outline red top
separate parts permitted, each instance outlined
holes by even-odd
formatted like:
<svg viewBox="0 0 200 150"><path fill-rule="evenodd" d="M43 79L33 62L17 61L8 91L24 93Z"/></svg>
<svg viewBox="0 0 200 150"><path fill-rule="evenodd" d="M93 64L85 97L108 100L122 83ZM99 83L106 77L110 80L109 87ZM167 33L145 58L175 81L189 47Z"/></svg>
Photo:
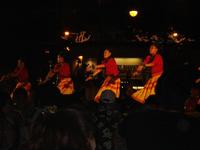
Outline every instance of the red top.
<svg viewBox="0 0 200 150"><path fill-rule="evenodd" d="M107 60L103 60L102 62L105 66L105 75L110 75L117 76L119 73L118 68L116 62L114 58L110 58Z"/></svg>
<svg viewBox="0 0 200 150"><path fill-rule="evenodd" d="M67 78L71 76L70 67L68 63L63 63L62 65L58 64L57 63L54 67L54 71L58 73L58 79L61 80L64 78Z"/></svg>
<svg viewBox="0 0 200 150"><path fill-rule="evenodd" d="M27 68L17 68L19 67L15 68L14 72L13 73L16 78L17 76L17 80L20 82L24 82L28 81L29 77L28 71Z"/></svg>
<svg viewBox="0 0 200 150"><path fill-rule="evenodd" d="M162 73L163 71L163 59L161 55L157 54L154 56L154 60L153 58L152 62L151 61L151 56L148 55L145 59L144 62L145 63L143 64L152 63L155 64L152 66L151 72L152 76L153 74Z"/></svg>

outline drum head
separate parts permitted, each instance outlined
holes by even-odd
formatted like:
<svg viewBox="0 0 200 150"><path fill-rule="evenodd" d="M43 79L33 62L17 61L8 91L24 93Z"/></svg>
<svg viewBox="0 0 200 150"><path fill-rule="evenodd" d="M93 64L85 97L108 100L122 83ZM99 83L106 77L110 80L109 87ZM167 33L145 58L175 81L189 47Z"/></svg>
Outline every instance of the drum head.
<svg viewBox="0 0 200 150"><path fill-rule="evenodd" d="M116 97L115 94L115 93L110 90L107 90L103 91L100 97L100 101L104 102L105 103L113 103L114 102Z"/></svg>

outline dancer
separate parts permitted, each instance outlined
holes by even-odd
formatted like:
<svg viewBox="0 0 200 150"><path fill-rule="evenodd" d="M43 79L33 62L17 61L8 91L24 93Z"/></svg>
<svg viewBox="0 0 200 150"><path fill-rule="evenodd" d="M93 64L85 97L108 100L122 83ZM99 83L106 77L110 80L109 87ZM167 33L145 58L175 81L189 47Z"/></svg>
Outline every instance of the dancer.
<svg viewBox="0 0 200 150"><path fill-rule="evenodd" d="M119 73L115 59L112 57L112 53L110 49L105 49L104 52L104 61L103 59L102 64L97 65L93 74L92 74L85 80L88 81L94 78L94 76L95 76L103 70L104 67L105 69L105 79L99 90L96 95L94 99L95 102L99 103L100 101L101 95L102 97L102 92L107 91L105 90L113 91L109 94L114 93L115 97L115 98L119 98L120 94L120 82Z"/></svg>
<svg viewBox="0 0 200 150"><path fill-rule="evenodd" d="M11 98L12 96L14 91L19 88L24 88L26 91L29 97L31 88L31 83L29 81L29 74L27 66L23 58L18 58L17 60L17 64L15 68L11 72L6 75L4 75L1 77L1 81L5 80L14 79L16 80L16 84L15 87L10 94L11 94Z"/></svg>
<svg viewBox="0 0 200 150"><path fill-rule="evenodd" d="M133 93L131 96L133 99L143 104L147 98L151 95L155 95L155 88L157 84L157 82L159 78L162 74L164 70L163 69L163 60L162 56L158 53L158 46L155 44L151 44L150 47L150 55L146 56L146 57L141 65L138 66L136 70L133 74L133 76L136 76L141 73L143 69L147 67L151 67L151 77L146 83L144 86L144 88Z"/></svg>
<svg viewBox="0 0 200 150"><path fill-rule="evenodd" d="M54 66L52 70L49 71L44 81L40 81L42 82L39 84L44 84L50 80L56 75L58 76L57 84L56 85L58 89L59 89L61 94L65 95L69 95L74 93L74 85L71 77L71 73L69 64L66 62L65 57L65 53L59 53L57 56L57 62Z"/></svg>

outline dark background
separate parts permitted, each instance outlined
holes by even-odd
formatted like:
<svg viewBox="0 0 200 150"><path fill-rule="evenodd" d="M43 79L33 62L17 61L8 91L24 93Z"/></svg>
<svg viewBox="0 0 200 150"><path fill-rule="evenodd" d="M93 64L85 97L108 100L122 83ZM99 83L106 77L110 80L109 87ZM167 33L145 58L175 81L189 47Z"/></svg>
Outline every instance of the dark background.
<svg viewBox="0 0 200 150"><path fill-rule="evenodd" d="M31 0L26 2L5 2L1 4L1 23L2 37L4 37L4 42L9 42L18 43L19 46L33 42L34 45L44 42L56 42L64 31L68 29L73 32L77 32L85 30L94 34L95 35L110 33L114 34L123 32L125 36L134 29L141 29L146 32L155 32L153 33L167 32L171 26L188 36L197 37L199 36L199 26L198 19L199 17L197 1L193 0L165 0L167 1L153 0L149 1L145 0L136 1L130 0L84 0L86 1L78 0L73 0L41 1L35 1ZM135 9L139 11L137 18L132 18L128 15L129 9Z"/></svg>
<svg viewBox="0 0 200 150"><path fill-rule="evenodd" d="M10 1L2 2L0 7L1 27L1 59L0 63L3 68L14 65L16 58L21 55L25 55L29 61L34 65L41 64L53 56L60 50L69 45L72 50L73 56L80 55L80 54L89 57L99 57L104 47L111 47L114 51L117 57L144 57L148 52L147 48L149 44L143 43L132 42L131 39L137 32L141 31L148 34L161 34L166 38L170 28L173 28L188 38L192 38L196 41L182 45L176 44L165 44L163 48L164 50L164 54L169 63L175 61L183 63L191 62L197 64L198 64L199 46L199 25L198 21L199 15L197 1L193 0L168 0L164 1L158 0L142 0L138 1L128 0L69 0L43 1L31 1ZM60 37L66 29L72 32L79 32L84 30L92 35L91 40L92 41L81 44L77 44L70 41L62 40ZM128 13L130 9L135 9L139 11L138 17L131 18ZM50 55L43 54L46 49L50 51Z"/></svg>
<svg viewBox="0 0 200 150"><path fill-rule="evenodd" d="M32 79L35 80L42 75L46 74L49 68L49 62L54 63L56 54L65 47L69 46L71 50L70 55L74 58L80 55L87 57L93 57L99 60L102 58L102 52L105 47L110 47L113 51L114 56L119 57L140 57L144 58L148 53L148 49L149 43L134 41L131 40L137 33L141 33L161 35L165 40L171 28L180 33L185 37L193 39L193 42L186 42L182 44L163 42L161 50L165 64L165 73L160 84L163 94L167 101L171 101L172 103L183 104L183 101L189 96L191 87L195 78L197 77L196 70L200 63L199 58L200 54L199 37L200 33L198 20L200 15L198 1L194 0L141 0L137 1L131 0L68 0L42 1L30 0L28 1L2 1L0 7L0 17L1 21L0 25L1 35L0 73L5 73L12 69L16 64L16 59L20 56L24 56L28 63ZM62 40L60 37L65 30L75 32L86 31L92 35L89 42L76 44L72 39L68 41ZM130 9L135 9L139 11L138 16L134 18L130 17L128 13ZM46 49L50 53L45 53Z"/></svg>

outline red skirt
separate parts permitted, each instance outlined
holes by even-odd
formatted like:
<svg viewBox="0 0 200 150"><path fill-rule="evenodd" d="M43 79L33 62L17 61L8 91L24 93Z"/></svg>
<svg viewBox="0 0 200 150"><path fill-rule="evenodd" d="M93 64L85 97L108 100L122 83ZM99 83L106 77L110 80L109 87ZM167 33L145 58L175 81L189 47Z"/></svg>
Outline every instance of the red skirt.
<svg viewBox="0 0 200 150"><path fill-rule="evenodd" d="M62 79L58 84L57 87L60 91L61 94L65 95L69 95L74 93L74 86L73 82L71 78L66 78Z"/></svg>
<svg viewBox="0 0 200 150"><path fill-rule="evenodd" d="M155 88L157 84L157 81L162 74L159 74L152 76L147 82L144 86L144 88L137 91L131 95L132 98L137 101L143 104L144 104L146 100L150 95L153 95L157 94L155 92Z"/></svg>

